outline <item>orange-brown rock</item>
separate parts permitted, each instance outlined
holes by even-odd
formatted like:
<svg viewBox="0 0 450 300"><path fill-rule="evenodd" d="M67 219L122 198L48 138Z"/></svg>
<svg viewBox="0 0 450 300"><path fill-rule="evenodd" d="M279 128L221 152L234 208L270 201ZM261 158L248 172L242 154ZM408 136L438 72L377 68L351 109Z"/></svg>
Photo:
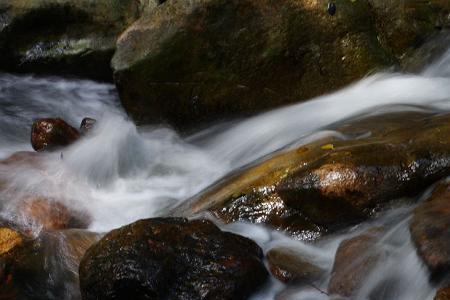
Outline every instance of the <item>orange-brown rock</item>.
<svg viewBox="0 0 450 300"><path fill-rule="evenodd" d="M76 228L86 228L89 224L90 221L88 216L84 213L71 210L63 204L54 200L41 197L31 197L24 200L18 209L21 219L24 219L27 225L36 225L40 227L44 230L52 230Z"/></svg>
<svg viewBox="0 0 450 300"><path fill-rule="evenodd" d="M450 300L450 285L449 287L445 287L438 290L434 298L434 300Z"/></svg>
<svg viewBox="0 0 450 300"><path fill-rule="evenodd" d="M433 278L438 279L443 275L447 275L450 270L450 184L445 183L438 186L431 197L417 207L414 211L410 226L411 237L416 247L418 253L430 270Z"/></svg>
<svg viewBox="0 0 450 300"><path fill-rule="evenodd" d="M308 284L313 282L326 272L307 260L301 253L301 252L295 249L283 247L276 247L269 250L266 255L267 260L269 267L269 269L274 277L285 283L304 283Z"/></svg>
<svg viewBox="0 0 450 300"><path fill-rule="evenodd" d="M363 281L371 272L376 264L382 257L382 253L376 246L383 232L382 228L374 228L361 235L355 237L344 241L340 244L336 254L334 263L328 288L329 294L335 294L346 297L351 297L358 289Z"/></svg>
<svg viewBox="0 0 450 300"><path fill-rule="evenodd" d="M45 119L39 119L35 121L32 126L31 139L31 143L34 150L38 151L51 150L69 145L77 140L80 136L78 130L71 126L63 120L59 118L49 118Z"/></svg>
<svg viewBox="0 0 450 300"><path fill-rule="evenodd" d="M267 224L277 229L284 230L301 239L311 240L325 234L368 218L392 201L400 201L406 197L414 197L433 183L450 174L450 114L435 115L420 113L393 113L346 121L335 129L345 135L345 140L332 137L312 142L290 151L279 153L264 161L233 174L228 178L214 185L172 211L175 216L191 216L208 210L225 222L243 221Z"/></svg>

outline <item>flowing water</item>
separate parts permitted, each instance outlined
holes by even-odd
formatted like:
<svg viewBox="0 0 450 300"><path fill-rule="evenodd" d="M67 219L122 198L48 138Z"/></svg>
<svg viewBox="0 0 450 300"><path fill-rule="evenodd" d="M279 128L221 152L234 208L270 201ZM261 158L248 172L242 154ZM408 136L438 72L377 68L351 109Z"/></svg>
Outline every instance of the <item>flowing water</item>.
<svg viewBox="0 0 450 300"><path fill-rule="evenodd" d="M343 136L338 132L329 129L332 124L358 116L394 111L450 111L450 51L420 74L383 73L368 77L340 91L302 103L271 111L252 118L219 124L190 136L180 136L172 129L162 126L136 127L125 115L113 86L81 80L0 74L0 158L5 158L16 151L31 150L29 139L33 119L43 117L60 117L74 125L79 124L82 118L89 116L99 121L90 134L61 152L47 154L45 158L45 173L40 169L0 169L0 175L12 180L11 189L20 190L24 195L37 194L63 200L67 206L87 213L92 217L91 231L104 232L141 218L164 216L167 211L228 174L276 151L329 135ZM310 259L330 273L337 247L341 241L358 234L373 225L381 225L389 229L377 246L383 251L383 260L370 275L359 291L357 299L371 299L420 300L433 298L436 289L429 284L427 271L417 256L410 240L408 229L411 207L398 207L373 220L329 237L313 245L294 240L280 232L273 231L263 226L240 223L220 226L224 229L252 238L266 251L275 245L288 245L302 250ZM283 299L329 299L325 293L329 278L329 274L312 286L292 287ZM2 217L17 220L17 204L7 191L0 194ZM273 279L262 291L255 295L253 299L272 299L286 287ZM73 286L68 286L64 294L66 298L78 297ZM64 265L75 272L76 266Z"/></svg>

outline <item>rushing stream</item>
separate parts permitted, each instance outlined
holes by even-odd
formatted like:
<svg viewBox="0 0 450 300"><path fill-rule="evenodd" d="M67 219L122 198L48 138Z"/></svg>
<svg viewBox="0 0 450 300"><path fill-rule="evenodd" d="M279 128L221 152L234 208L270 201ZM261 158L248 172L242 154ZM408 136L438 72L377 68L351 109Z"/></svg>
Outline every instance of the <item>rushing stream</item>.
<svg viewBox="0 0 450 300"><path fill-rule="evenodd" d="M307 142L322 136L333 135L344 137L341 133L331 130L331 125L358 116L398 110L450 111L450 51L419 75L390 73L378 74L364 79L340 91L305 102L265 113L245 120L236 120L217 125L187 137L178 135L174 130L163 126L136 127L126 116L120 105L115 89L112 85L80 80L0 74L0 158L5 158L16 151L31 150L29 133L33 119L44 117L60 117L74 125L79 124L82 118L87 116L95 118L99 121L91 134L61 152L48 154L45 159L46 177L35 170L18 169L1 175L12 179L24 194L34 193L61 199L69 206L84 211L92 217L91 231L104 232L139 219L164 215L171 208L199 192L224 176L278 150ZM283 234L260 225L237 223L220 227L254 239L266 251L275 245L283 244L301 249L313 262L330 272L337 247L342 240L355 235L374 225L381 225L389 229L377 246L383 250L383 259L359 290L357 299L378 299L413 300L433 299L435 289L428 281L427 270L420 261L411 243L408 229L411 207L397 207L376 219L324 239L313 245L294 240ZM284 299L329 299L325 292L330 276L326 276L313 286L293 287ZM253 299L272 299L285 287L274 279ZM2 216L14 219L17 206L5 193L2 197ZM68 290L67 299L77 294Z"/></svg>

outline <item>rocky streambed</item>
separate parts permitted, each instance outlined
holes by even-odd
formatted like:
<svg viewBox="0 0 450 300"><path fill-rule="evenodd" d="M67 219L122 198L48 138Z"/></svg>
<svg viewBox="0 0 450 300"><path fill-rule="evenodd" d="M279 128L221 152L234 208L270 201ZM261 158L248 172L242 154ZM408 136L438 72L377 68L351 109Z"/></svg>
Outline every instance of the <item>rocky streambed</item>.
<svg viewBox="0 0 450 300"><path fill-rule="evenodd" d="M333 1L333 11L327 8L327 1L215 0L117 1L15 0L0 3L0 70L16 74L0 73L0 299L343 299L450 300L450 100L449 1Z"/></svg>

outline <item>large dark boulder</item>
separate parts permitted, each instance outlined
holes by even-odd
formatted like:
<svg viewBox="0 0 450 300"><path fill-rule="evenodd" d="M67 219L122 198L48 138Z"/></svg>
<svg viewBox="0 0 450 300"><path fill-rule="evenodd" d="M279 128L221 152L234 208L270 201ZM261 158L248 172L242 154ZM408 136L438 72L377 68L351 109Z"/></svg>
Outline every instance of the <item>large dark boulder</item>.
<svg viewBox="0 0 450 300"><path fill-rule="evenodd" d="M411 0L377 1L358 1L336 0L337 12L331 17L326 10L327 1L223 0L175 0L166 2L142 17L126 30L120 37L112 63L116 83L125 109L137 120L143 122L153 122L166 121L180 128L185 128L199 123L242 114L246 114L302 100L335 90L365 75L371 71L397 63L405 51L421 44L426 37L436 31L435 24L444 24L450 5L444 1L428 3Z"/></svg>
<svg viewBox="0 0 450 300"><path fill-rule="evenodd" d="M88 250L80 265L80 285L83 299L245 299L266 281L267 273L262 262L262 251L252 240L230 233L223 232L208 220L189 220L178 218L161 218L141 220L110 232Z"/></svg>
<svg viewBox="0 0 450 300"><path fill-rule="evenodd" d="M432 279L438 279L442 276L448 275L450 271L450 184L439 185L430 198L421 204L415 210L410 225L410 230L412 239L417 248L417 252L431 271Z"/></svg>
<svg viewBox="0 0 450 300"><path fill-rule="evenodd" d="M402 113L376 116L348 122L336 128L345 135L347 139L328 138L313 142L287 152L282 153L232 175L227 179L214 185L173 210L173 215L189 216L208 211L225 222L246 221L257 223L265 223L277 229L285 230L300 239L314 239L325 233L333 231L368 218L391 201L417 195L429 185L450 174L450 114L432 115L410 113Z"/></svg>
<svg viewBox="0 0 450 300"><path fill-rule="evenodd" d="M116 40L120 33L139 16L143 6L140 1L128 0L98 0L94 1L84 0L26 0L10 0L8 1L0 1L0 68L7 71L52 73L85 76L96 79L107 80L112 80L110 61L115 50Z"/></svg>

